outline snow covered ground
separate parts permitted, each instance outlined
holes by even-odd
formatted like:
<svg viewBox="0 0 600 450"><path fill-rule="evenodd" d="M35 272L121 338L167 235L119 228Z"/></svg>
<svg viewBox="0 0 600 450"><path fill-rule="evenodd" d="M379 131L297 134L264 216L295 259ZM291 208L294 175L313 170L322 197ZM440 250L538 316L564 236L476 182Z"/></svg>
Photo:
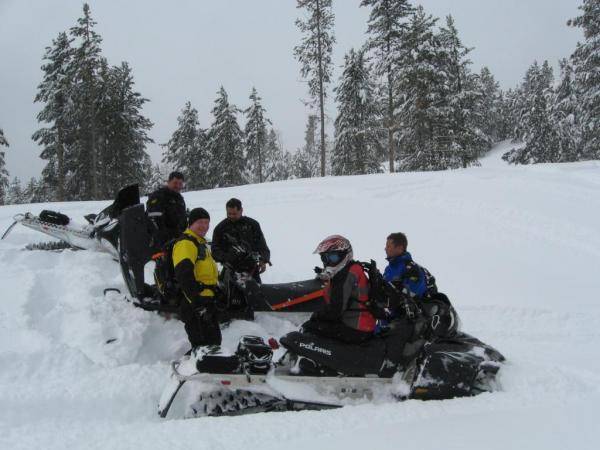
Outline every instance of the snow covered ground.
<svg viewBox="0 0 600 450"><path fill-rule="evenodd" d="M262 414L244 417L158 420L155 407L166 378L168 361L188 350L182 324L137 309L115 296L103 297L104 287L124 288L117 265L109 255L85 251L44 252L22 250L27 243L47 241L46 236L18 226L0 246L0 449L304 449L308 448L497 449L595 449L600 405L600 162L509 167L499 157L511 145L503 142L482 161L482 167L453 171L299 180L184 194L188 205L208 208L215 225L224 215L224 201L233 196L243 199L246 214L261 221L274 261L263 281L276 282L309 278L318 259L311 251L324 236L340 232L352 241L357 259L376 259L383 268L385 237L392 231L406 231L413 256L436 276L440 288L450 296L461 316L464 330L501 350L509 360L500 375L503 392L447 401L367 404L330 411ZM108 201L0 207L0 230L7 228L16 212L56 209L83 222L83 214L101 210ZM242 332L277 337L295 326L282 318L264 317L254 323L236 322L225 331L225 341L233 343Z"/></svg>

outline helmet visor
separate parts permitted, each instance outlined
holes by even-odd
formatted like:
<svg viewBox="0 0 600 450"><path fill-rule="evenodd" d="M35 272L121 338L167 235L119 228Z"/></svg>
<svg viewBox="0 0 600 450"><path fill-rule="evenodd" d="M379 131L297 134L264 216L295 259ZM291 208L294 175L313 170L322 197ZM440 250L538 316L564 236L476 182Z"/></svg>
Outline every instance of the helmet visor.
<svg viewBox="0 0 600 450"><path fill-rule="evenodd" d="M320 254L321 260L325 266L334 266L340 263L344 258L347 252L339 251L333 251L329 252L325 252Z"/></svg>

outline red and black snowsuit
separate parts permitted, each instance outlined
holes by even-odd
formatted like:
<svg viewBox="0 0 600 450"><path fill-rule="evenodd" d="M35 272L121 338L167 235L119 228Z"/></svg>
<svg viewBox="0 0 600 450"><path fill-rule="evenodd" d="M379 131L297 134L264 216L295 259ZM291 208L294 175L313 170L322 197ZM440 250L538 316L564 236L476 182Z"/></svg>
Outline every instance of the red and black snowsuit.
<svg viewBox="0 0 600 450"><path fill-rule="evenodd" d="M341 270L324 286L324 297L327 303L323 309L314 313L309 320L301 327L306 331L352 343L362 342L372 337L376 324L376 320L368 310L366 304L369 298L369 283L362 266L355 262L351 262Z"/></svg>

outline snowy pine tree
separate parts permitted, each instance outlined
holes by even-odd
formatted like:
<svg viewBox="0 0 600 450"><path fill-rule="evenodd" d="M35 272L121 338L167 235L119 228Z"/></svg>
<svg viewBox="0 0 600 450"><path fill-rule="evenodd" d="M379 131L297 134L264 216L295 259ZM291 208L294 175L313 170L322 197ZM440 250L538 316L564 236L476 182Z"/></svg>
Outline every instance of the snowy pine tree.
<svg viewBox="0 0 600 450"><path fill-rule="evenodd" d="M414 11L408 0L362 0L360 7L371 7L367 31L369 36L365 46L370 52L374 63L375 73L384 79L384 86L382 86L385 117L382 123L387 132L387 149L390 172L394 172L394 163L396 158L394 133L401 127L394 111L399 100L396 88L398 69L403 65L403 46L407 38L406 34L408 29L408 19Z"/></svg>
<svg viewBox="0 0 600 450"><path fill-rule="evenodd" d="M293 174L292 165L292 160L291 155L283 150L280 140L275 130L271 128L266 135L265 152L264 181L274 181L285 180L291 178Z"/></svg>
<svg viewBox="0 0 600 450"><path fill-rule="evenodd" d="M582 11L582 15L568 22L569 25L582 28L584 33L585 41L578 44L571 58L574 68L576 88L579 93L580 117L582 128L582 159L600 159L600 0L583 0L582 5L578 8Z"/></svg>
<svg viewBox="0 0 600 450"><path fill-rule="evenodd" d="M6 204L5 201L9 184L9 174L5 166L5 155L4 151L0 150L0 205ZM5 137L3 131L0 127L0 148L4 146L8 147L10 145Z"/></svg>
<svg viewBox="0 0 600 450"><path fill-rule="evenodd" d="M503 155L503 159L513 164L526 164L548 162L559 162L559 157L556 130L554 129L550 120L549 105L553 97L552 86L553 81L552 70L546 60L541 67L536 61L528 70L520 90L521 95L523 96L517 116L518 123L517 130L518 138L524 142L525 146L521 148L515 148Z"/></svg>
<svg viewBox="0 0 600 450"><path fill-rule="evenodd" d="M335 141L332 159L332 171L334 175L347 175L377 173L381 171L378 155L381 151L380 132L378 125L378 109L375 97L375 87L370 75L365 59L364 51L355 52L352 48L345 57L345 65L339 84L335 89L338 106L338 115L335 121Z"/></svg>
<svg viewBox="0 0 600 450"><path fill-rule="evenodd" d="M21 182L19 178L15 176L10 183L8 187L6 198L6 204L21 204L25 203Z"/></svg>
<svg viewBox="0 0 600 450"><path fill-rule="evenodd" d="M98 137L97 142L99 153L98 167L101 174L100 190L103 198L112 198L118 189L128 184L137 183L143 186L144 182L147 177L150 164L149 157L145 150L146 144L153 141L148 137L147 132L153 125L151 121L142 115L141 110L148 100L142 97L139 92L134 91L134 82L130 67L125 61L119 66L102 69L101 82L101 93L97 108Z"/></svg>
<svg viewBox="0 0 600 450"><path fill-rule="evenodd" d="M301 74L303 78L308 78L308 87L310 96L318 104L320 115L320 175L325 177L326 169L327 150L325 132L325 107L324 103L327 96L327 84L331 81L332 67L332 51L335 38L333 34L334 16L332 9L332 0L297 0L297 8L305 9L307 16L303 19L296 19L296 25L303 34L302 43L294 48L294 54L301 65Z"/></svg>
<svg viewBox="0 0 600 450"><path fill-rule="evenodd" d="M75 142L75 152L76 156L70 159L69 164L73 174L70 181L70 191L76 198L89 199L100 199L101 187L98 142L99 135L97 109L100 86L99 72L103 61L100 45L103 40L94 29L96 23L92 18L88 3L83 5L83 17L79 18L76 26L71 28L70 32L73 37L78 40L79 45L74 49L73 68L74 66L73 78L76 88L73 92L73 101L77 108L76 112L77 132L78 138Z"/></svg>
<svg viewBox="0 0 600 450"><path fill-rule="evenodd" d="M426 14L423 8L419 6L410 20L402 50L403 57L397 71L397 80L395 88L398 94L399 102L395 113L402 125L399 131L400 153L399 169L403 171L439 169L439 157L434 150L436 144L434 140L434 134L439 112L436 108L436 102L441 101L439 88L443 86L446 74L438 70L438 44L434 31L437 20L430 15Z"/></svg>
<svg viewBox="0 0 600 450"><path fill-rule="evenodd" d="M211 171L210 180L212 187L235 186L245 184L244 169L243 134L237 121L237 114L241 111L234 105L229 103L228 96L225 90L222 86L217 94L217 98L212 112L214 120L207 134L207 149L210 156Z"/></svg>
<svg viewBox="0 0 600 450"><path fill-rule="evenodd" d="M62 31L52 43L52 47L47 47L44 57L45 64L41 67L44 74L34 101L45 103L42 109L37 116L37 120L48 126L38 129L31 138L44 148L39 156L48 162L42 172L42 180L49 192L49 198L60 201L66 200L69 196L66 191L69 177L73 175L67 171L67 160L71 155L73 144L76 140L76 127L73 119L74 113L74 104L72 98L74 91L73 70L73 50L71 46L72 40Z"/></svg>
<svg viewBox="0 0 600 450"><path fill-rule="evenodd" d="M311 114L308 117L305 133L305 139L304 146L296 152L293 158L293 169L294 177L299 178L308 178L318 176L320 159L320 152L317 140L318 122L318 116Z"/></svg>
<svg viewBox="0 0 600 450"><path fill-rule="evenodd" d="M162 145L165 149L162 161L173 170L181 171L186 177L186 182L187 188L191 190L204 189L213 187L213 181L211 180L210 163L210 154L207 148L206 135L205 131L200 126L198 115L198 111L188 101L177 119L178 126L167 143Z"/></svg>
<svg viewBox="0 0 600 450"><path fill-rule="evenodd" d="M441 28L436 37L438 47L436 61L439 76L431 92L433 114L437 117L433 125L433 139L432 158L429 169L442 169L462 167L477 163L478 156L491 147L493 139L484 132L485 113L481 106L483 95L478 77L470 72L471 61L467 57L472 49L465 47L462 43L452 17L448 16L446 20L446 26Z"/></svg>
<svg viewBox="0 0 600 450"><path fill-rule="evenodd" d="M561 72L561 80L555 91L551 100L550 111L550 120L557 135L558 156L557 160L561 162L570 162L584 159L582 148L582 133L579 98L574 80L573 68L567 59L560 60Z"/></svg>
<svg viewBox="0 0 600 450"><path fill-rule="evenodd" d="M255 183L261 183L267 179L265 176L266 172L265 167L268 162L267 156L265 152L265 148L267 141L267 124L271 123L269 119L265 117L265 110L261 103L261 99L254 87L250 95L251 104L244 112L247 118L244 134L245 138L245 150L246 168L248 175L248 181Z"/></svg>
<svg viewBox="0 0 600 450"><path fill-rule="evenodd" d="M481 131L494 142L506 139L505 131L502 126L503 121L502 114L502 93L499 87L499 83L495 79L489 68L483 67L480 72L477 81L480 94L481 100L478 104L479 112L482 116Z"/></svg>

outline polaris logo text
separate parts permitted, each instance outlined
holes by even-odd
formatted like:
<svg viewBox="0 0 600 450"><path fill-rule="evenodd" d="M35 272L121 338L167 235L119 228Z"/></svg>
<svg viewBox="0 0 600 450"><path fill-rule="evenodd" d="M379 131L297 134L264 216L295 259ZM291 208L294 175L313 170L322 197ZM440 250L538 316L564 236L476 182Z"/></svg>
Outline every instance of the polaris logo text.
<svg viewBox="0 0 600 450"><path fill-rule="evenodd" d="M300 341L299 346L306 349L324 354L328 356L332 356L332 352L330 350L320 347L314 345L314 343L306 344L301 342Z"/></svg>

